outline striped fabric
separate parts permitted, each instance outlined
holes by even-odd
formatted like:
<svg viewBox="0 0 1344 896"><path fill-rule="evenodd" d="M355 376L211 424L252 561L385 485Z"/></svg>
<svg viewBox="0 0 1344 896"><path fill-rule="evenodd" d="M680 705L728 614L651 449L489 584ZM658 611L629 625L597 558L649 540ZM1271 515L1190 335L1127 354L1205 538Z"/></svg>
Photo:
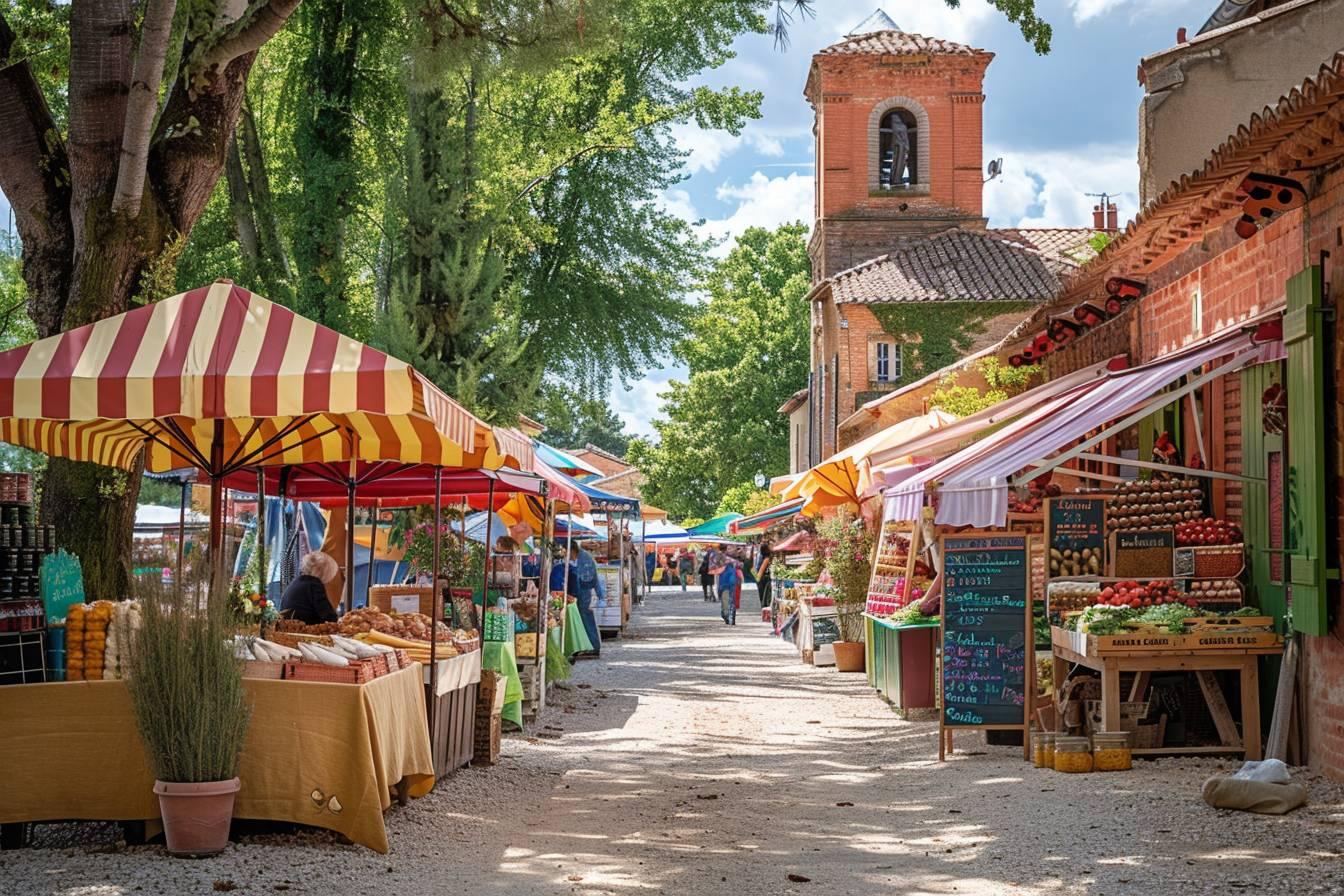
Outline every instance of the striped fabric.
<svg viewBox="0 0 1344 896"><path fill-rule="evenodd" d="M143 447L146 470L158 472L189 465L222 473L245 467L357 459L496 468L509 461L509 442L502 446L492 430L405 363L322 326L227 281L219 282L0 354L0 439L48 454L130 469ZM211 457L218 423L222 440Z"/></svg>

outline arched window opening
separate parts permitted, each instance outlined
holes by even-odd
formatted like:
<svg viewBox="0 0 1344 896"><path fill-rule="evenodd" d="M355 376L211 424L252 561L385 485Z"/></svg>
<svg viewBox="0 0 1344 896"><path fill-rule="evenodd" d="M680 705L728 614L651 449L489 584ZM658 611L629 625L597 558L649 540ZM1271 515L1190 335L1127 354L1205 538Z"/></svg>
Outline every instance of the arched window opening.
<svg viewBox="0 0 1344 896"><path fill-rule="evenodd" d="M881 119L879 129L879 187L884 190L908 188L919 183L918 132L918 121L912 113L904 109L897 108L886 112Z"/></svg>

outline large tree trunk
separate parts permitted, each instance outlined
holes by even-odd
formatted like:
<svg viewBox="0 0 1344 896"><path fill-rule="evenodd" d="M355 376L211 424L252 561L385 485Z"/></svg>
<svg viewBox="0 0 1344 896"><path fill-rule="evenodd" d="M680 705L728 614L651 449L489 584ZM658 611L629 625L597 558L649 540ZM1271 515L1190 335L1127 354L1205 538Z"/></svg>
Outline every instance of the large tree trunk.
<svg viewBox="0 0 1344 896"><path fill-rule="evenodd" d="M221 21L213 43L187 44L182 52L189 61L173 86L150 144L141 202L119 214L111 210L120 168L129 150L138 165L145 153L141 129L147 117L142 105L137 125L126 127L135 31L131 0L75 0L70 6L69 142L67 148L26 61L11 59L16 39L0 10L0 187L11 201L24 247L24 273L31 315L43 337L127 311L138 293L152 299L156 282L170 278L175 252L197 221L221 173L242 100L243 84L258 47L278 30L299 0L271 0L235 28ZM131 541L140 470L129 472L53 458L43 478L41 518L57 528L58 542L81 557L88 596L120 600L129 594ZM150 53L158 54L161 34L151 29Z"/></svg>

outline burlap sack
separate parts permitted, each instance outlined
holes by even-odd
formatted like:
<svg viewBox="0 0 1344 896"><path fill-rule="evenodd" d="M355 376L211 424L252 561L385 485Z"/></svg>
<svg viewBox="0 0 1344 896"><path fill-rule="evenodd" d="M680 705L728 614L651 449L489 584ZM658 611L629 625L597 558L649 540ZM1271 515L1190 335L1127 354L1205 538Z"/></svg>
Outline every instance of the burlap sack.
<svg viewBox="0 0 1344 896"><path fill-rule="evenodd" d="M1243 810L1263 814L1283 815L1307 803L1308 790L1304 785L1294 783L1282 784L1262 782L1225 776L1214 776L1205 781L1201 792L1205 802L1214 808Z"/></svg>

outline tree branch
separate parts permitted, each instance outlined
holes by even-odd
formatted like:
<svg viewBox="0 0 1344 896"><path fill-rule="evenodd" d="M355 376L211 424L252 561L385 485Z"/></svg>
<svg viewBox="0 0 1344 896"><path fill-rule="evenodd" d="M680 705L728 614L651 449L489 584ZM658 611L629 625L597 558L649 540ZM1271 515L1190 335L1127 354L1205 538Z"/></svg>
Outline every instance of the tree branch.
<svg viewBox="0 0 1344 896"><path fill-rule="evenodd" d="M115 190L111 207L112 212L134 218L138 216L142 199L153 124L176 5L175 0L147 0L139 45L131 81Z"/></svg>
<svg viewBox="0 0 1344 896"><path fill-rule="evenodd" d="M572 154L558 163L545 173L534 177L510 202L511 206L526 197L532 190L552 177L561 170L587 156L597 152L631 150L636 147L631 144L608 144L604 143L591 145Z"/></svg>
<svg viewBox="0 0 1344 896"><path fill-rule="evenodd" d="M224 67L239 57L258 50L280 31L299 4L300 0L268 0L221 33L220 38L202 47L197 67L207 70Z"/></svg>
<svg viewBox="0 0 1344 896"><path fill-rule="evenodd" d="M31 315L42 337L58 330L68 283L68 264L72 252L73 240L69 211L69 166L64 143L38 84L27 62L10 63L17 37L0 12L0 160L0 187L11 204L24 249L24 276L28 285Z"/></svg>

